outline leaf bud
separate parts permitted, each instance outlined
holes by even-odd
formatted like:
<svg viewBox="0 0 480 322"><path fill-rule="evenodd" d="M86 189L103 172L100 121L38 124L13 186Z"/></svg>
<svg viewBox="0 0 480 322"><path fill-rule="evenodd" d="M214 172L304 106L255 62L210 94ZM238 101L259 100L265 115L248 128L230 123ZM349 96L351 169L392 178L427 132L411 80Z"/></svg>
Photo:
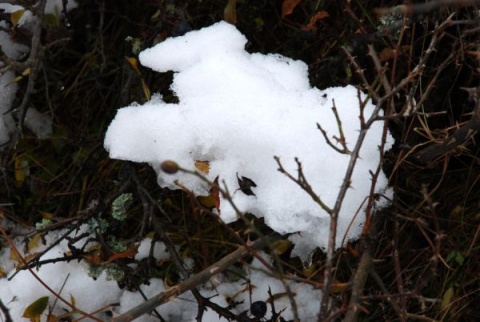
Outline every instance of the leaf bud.
<svg viewBox="0 0 480 322"><path fill-rule="evenodd" d="M177 163L173 161L169 160L168 160L161 163L161 170L168 174L174 174L179 171L179 167Z"/></svg>

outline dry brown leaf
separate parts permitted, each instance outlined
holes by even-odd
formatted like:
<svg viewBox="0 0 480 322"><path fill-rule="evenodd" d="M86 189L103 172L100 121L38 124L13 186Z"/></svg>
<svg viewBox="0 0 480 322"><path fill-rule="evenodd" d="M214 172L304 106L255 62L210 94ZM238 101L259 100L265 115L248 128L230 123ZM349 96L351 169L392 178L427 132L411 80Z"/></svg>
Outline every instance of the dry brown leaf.
<svg viewBox="0 0 480 322"><path fill-rule="evenodd" d="M106 263L109 263L115 261L119 259L128 258L134 258L137 253L138 253L139 243L136 244L124 251L119 253L115 253L109 257Z"/></svg>
<svg viewBox="0 0 480 322"><path fill-rule="evenodd" d="M136 58L132 57L125 56L125 58L129 64L139 76L141 74L139 69L138 66L138 60Z"/></svg>
<svg viewBox="0 0 480 322"><path fill-rule="evenodd" d="M224 20L229 23L234 25L237 23L236 4L236 0L229 0L224 10Z"/></svg>
<svg viewBox="0 0 480 322"><path fill-rule="evenodd" d="M384 62L394 58L396 56L398 56L406 52L410 49L410 46L408 45L404 45L399 48L398 53L395 49L388 47L385 48L380 52L379 57L381 62Z"/></svg>
<svg viewBox="0 0 480 322"><path fill-rule="evenodd" d="M29 240L28 245L28 251L30 251L38 246L41 240L42 235L38 233L37 233Z"/></svg>
<svg viewBox="0 0 480 322"><path fill-rule="evenodd" d="M198 196L197 199L201 205L208 209L211 209L216 208L219 212L220 210L220 192L218 186L218 177L219 179L218 175L215 180L213 182L209 191L209 195L207 196Z"/></svg>
<svg viewBox="0 0 480 322"><path fill-rule="evenodd" d="M19 10L18 10L11 13L10 19L13 26L15 28L17 27L20 20L23 16L25 12L25 10L23 9Z"/></svg>
<svg viewBox="0 0 480 322"><path fill-rule="evenodd" d="M201 172L205 174L208 174L210 169L209 161L203 161L197 160L193 163L195 164L195 168Z"/></svg>
<svg viewBox="0 0 480 322"><path fill-rule="evenodd" d="M325 11L321 10L323 11L319 11L311 18L310 23L301 28L305 31L310 31L316 29L316 25L317 21L325 18L329 17L329 13L326 11Z"/></svg>
<svg viewBox="0 0 480 322"><path fill-rule="evenodd" d="M282 4L282 17L284 17L291 14L295 8L301 1L302 0L284 0Z"/></svg>

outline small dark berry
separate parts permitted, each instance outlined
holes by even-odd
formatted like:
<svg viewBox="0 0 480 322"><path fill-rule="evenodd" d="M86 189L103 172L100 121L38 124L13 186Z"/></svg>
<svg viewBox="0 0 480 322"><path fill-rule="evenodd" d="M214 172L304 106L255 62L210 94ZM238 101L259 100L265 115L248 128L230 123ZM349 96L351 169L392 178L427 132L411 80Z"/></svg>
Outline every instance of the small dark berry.
<svg viewBox="0 0 480 322"><path fill-rule="evenodd" d="M267 311L267 306L265 302L261 301L256 301L251 304L250 310L251 314L258 318L263 318L265 315Z"/></svg>

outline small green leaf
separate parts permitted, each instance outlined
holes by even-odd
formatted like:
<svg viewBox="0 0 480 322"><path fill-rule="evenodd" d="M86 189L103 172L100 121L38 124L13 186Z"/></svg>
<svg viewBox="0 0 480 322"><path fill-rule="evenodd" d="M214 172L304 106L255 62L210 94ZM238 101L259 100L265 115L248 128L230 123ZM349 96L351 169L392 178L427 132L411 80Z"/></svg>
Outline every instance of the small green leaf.
<svg viewBox="0 0 480 322"><path fill-rule="evenodd" d="M465 259L462 254L458 251L457 250L453 250L449 252L446 258L446 261L450 264L454 262L460 266L463 265Z"/></svg>
<svg viewBox="0 0 480 322"><path fill-rule="evenodd" d="M47 307L49 299L49 298L50 297L46 296L38 299L34 302L29 305L25 310L23 314L23 317L31 319L33 321L40 321L40 315L44 312Z"/></svg>

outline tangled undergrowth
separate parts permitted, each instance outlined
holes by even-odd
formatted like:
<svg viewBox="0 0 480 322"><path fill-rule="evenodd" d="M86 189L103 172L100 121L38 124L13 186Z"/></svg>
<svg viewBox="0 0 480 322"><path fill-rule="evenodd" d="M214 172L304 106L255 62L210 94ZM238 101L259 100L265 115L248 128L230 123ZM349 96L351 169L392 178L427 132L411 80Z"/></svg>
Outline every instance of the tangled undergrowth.
<svg viewBox="0 0 480 322"><path fill-rule="evenodd" d="M389 176L394 195L390 206L374 216L362 239L345 247L335 255L330 309L324 313L325 320L366 321L472 321L480 319L480 311L476 305L480 295L480 257L479 253L480 223L480 163L477 132L480 128L479 75L479 28L480 12L474 1L436 1L400 6L394 1L359 2L351 1L282 1L294 7L288 15L278 1L227 1L200 1L79 1L79 6L58 22L44 22L41 42L47 46L33 92L28 92L28 77L18 80L20 86L15 106L28 94L30 105L53 117L54 134L46 140L40 140L26 130L16 143L1 152L2 186L0 190L1 216L28 230L8 230L9 238L21 236L27 240L60 228L74 229L85 222L96 226L98 249L78 249L69 257L88 261L98 267L114 264L121 274L118 285L134 289L152 277L161 277L171 286L184 279L176 268L175 260L162 262L143 260L134 271L127 265L133 260L128 256L111 257L128 250L147 235L177 247L178 258L191 257L196 272L210 266L249 240L270 232L263 222L251 216L225 227L221 222L212 223L211 213L187 192L162 189L157 186L155 172L148 166L110 160L103 148L103 134L117 109L133 101L144 102L150 93L160 92L168 102L177 99L169 89L172 74L158 75L126 59L170 36L176 36L226 18L236 20L236 25L250 40L248 51L268 53L274 52L305 61L309 66L312 84L320 88L350 84L356 84L382 105L397 144L384 156L384 169ZM324 285L325 254L318 250L310 267L290 255L291 245L284 246L276 261L285 277L301 278L321 289ZM128 194L128 202L117 204L123 217L101 227L111 213L112 203ZM31 267L43 264L40 254L28 260ZM22 30L16 30L15 39L22 41ZM121 245L116 248L111 236Z"/></svg>

